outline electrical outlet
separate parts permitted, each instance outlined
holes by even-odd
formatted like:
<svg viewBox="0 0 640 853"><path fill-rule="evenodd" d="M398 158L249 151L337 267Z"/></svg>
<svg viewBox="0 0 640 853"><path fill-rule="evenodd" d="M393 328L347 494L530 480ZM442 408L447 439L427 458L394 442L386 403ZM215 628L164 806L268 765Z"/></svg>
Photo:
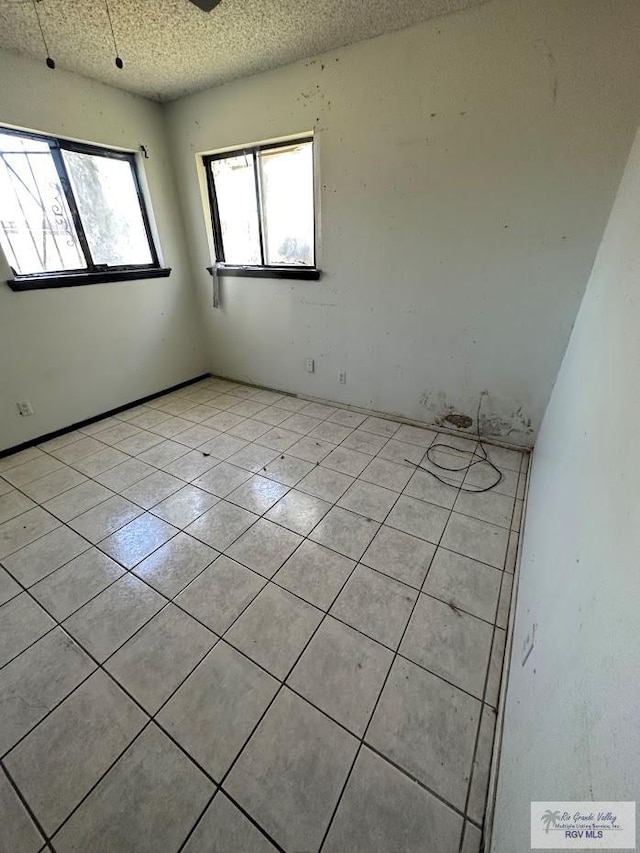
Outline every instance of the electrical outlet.
<svg viewBox="0 0 640 853"><path fill-rule="evenodd" d="M18 412L21 417L26 417L34 415L34 411L30 401L27 400L23 401L17 401L17 408Z"/></svg>
<svg viewBox="0 0 640 853"><path fill-rule="evenodd" d="M347 371L340 371L339 374L339 383L342 384L346 384L347 379L346 372Z"/></svg>
<svg viewBox="0 0 640 853"><path fill-rule="evenodd" d="M306 361L306 369L308 373L314 373L315 368L314 359L312 358L307 358Z"/></svg>

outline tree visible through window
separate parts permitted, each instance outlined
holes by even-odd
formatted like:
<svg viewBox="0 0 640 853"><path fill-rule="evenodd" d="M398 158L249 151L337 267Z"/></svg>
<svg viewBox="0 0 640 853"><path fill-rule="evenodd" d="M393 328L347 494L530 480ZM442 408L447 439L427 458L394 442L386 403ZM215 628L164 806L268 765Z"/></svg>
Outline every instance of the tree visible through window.
<svg viewBox="0 0 640 853"><path fill-rule="evenodd" d="M159 267L141 194L134 155L56 139L0 130L0 243L10 265L17 276L131 270Z"/></svg>
<svg viewBox="0 0 640 853"><path fill-rule="evenodd" d="M311 138L256 147L204 157L208 180L217 260L229 265L268 268L315 268L315 237L313 143Z"/></svg>

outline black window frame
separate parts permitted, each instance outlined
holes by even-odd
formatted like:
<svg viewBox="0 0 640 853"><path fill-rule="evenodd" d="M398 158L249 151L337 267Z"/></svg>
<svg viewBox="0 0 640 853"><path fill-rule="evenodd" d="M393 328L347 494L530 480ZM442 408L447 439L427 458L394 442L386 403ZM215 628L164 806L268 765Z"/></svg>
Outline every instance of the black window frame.
<svg viewBox="0 0 640 853"><path fill-rule="evenodd" d="M317 219L315 161L315 140L312 134L274 142L264 143L203 155L203 163L205 171L213 236L214 247L219 274L231 276L309 280L320 280L321 272L317 266ZM277 265L264 263L265 253L262 219L262 191L258 166L258 155L262 152L269 152L303 143L312 143L313 221L313 265ZM214 161L243 155L252 158L256 195L256 208L258 223L260 250L262 263L258 265L239 265L226 263L218 205L212 166ZM213 267L208 268L211 273Z"/></svg>
<svg viewBox="0 0 640 853"><path fill-rule="evenodd" d="M169 276L172 269L161 266L142 187L136 153L113 149L103 146L74 141L46 134L20 130L0 125L0 133L43 142L49 145L51 155L72 220L86 265L73 270L48 271L41 273L18 273L10 266L14 277L6 282L13 291L32 290L163 277ZM148 264L110 265L94 263L62 153L63 150L121 160L129 163L139 203L152 262Z"/></svg>

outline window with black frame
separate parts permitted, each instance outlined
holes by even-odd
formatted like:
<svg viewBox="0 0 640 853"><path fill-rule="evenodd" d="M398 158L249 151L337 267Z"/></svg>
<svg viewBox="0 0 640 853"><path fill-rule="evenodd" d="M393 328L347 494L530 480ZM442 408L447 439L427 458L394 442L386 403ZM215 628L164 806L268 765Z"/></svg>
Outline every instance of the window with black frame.
<svg viewBox="0 0 640 853"><path fill-rule="evenodd" d="M257 146L205 156L204 160L209 192L216 257L223 273L241 275L319 279L319 272L316 267L313 138L305 138Z"/></svg>
<svg viewBox="0 0 640 853"><path fill-rule="evenodd" d="M8 283L16 290L168 275L170 271L160 267L140 184L135 154L98 147L45 136L33 135L0 128L0 244L15 277Z"/></svg>

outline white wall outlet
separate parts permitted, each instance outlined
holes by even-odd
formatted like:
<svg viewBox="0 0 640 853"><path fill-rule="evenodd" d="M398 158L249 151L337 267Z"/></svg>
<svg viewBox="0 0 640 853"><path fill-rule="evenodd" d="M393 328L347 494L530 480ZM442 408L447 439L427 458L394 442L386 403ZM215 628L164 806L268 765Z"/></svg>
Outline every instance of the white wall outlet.
<svg viewBox="0 0 640 853"><path fill-rule="evenodd" d="M306 361L306 371L309 373L314 373L315 368L314 359L312 358L307 358Z"/></svg>
<svg viewBox="0 0 640 853"><path fill-rule="evenodd" d="M346 371L340 371L339 374L339 383L342 384L346 384L347 378Z"/></svg>
<svg viewBox="0 0 640 853"><path fill-rule="evenodd" d="M34 415L34 410L29 400L23 401L17 401L17 408L18 412L21 417L26 417Z"/></svg>

